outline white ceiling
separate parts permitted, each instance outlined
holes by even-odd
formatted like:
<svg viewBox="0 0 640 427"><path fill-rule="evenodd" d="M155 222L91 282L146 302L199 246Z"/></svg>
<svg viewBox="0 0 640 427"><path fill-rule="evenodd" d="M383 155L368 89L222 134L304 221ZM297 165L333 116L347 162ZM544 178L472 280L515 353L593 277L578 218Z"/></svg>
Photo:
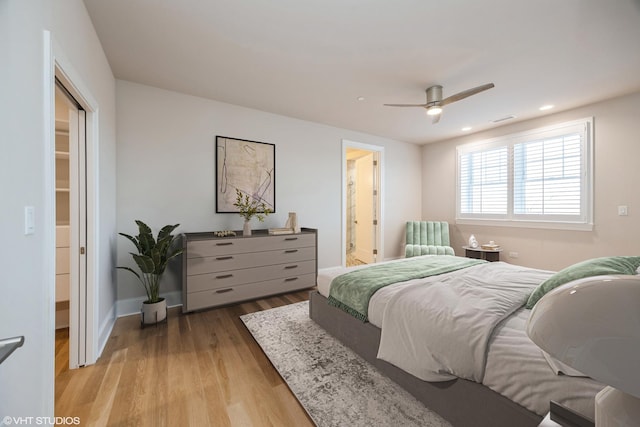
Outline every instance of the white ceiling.
<svg viewBox="0 0 640 427"><path fill-rule="evenodd" d="M460 136L462 126L473 126L472 132L498 126L490 121L510 115L517 116L511 122L546 114L537 109L544 104L555 104L554 112L640 90L640 0L216 0L84 0L116 78L292 117L420 144ZM495 83L495 88L445 107L440 123L433 125L422 108L386 108L383 103L425 103L425 88L437 84L444 86L444 97L489 82Z"/></svg>

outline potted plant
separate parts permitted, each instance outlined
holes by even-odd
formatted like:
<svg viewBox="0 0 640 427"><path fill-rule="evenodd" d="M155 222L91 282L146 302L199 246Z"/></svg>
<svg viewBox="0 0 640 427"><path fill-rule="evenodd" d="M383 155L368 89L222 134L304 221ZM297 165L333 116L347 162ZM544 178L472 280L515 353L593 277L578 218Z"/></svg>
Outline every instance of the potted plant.
<svg viewBox="0 0 640 427"><path fill-rule="evenodd" d="M263 201L259 201L238 189L236 189L236 201L234 204L238 209L240 214L244 219L243 236L251 236L251 230L250 221L254 215L256 216L260 222L263 222L265 217L272 213L272 212Z"/></svg>
<svg viewBox="0 0 640 427"><path fill-rule="evenodd" d="M159 295L160 280L169 261L183 252L181 248L172 248L177 237L171 234L173 230L177 228L179 224L164 226L159 232L156 239L154 239L151 228L141 221L136 219L139 233L136 237L123 233L117 233L125 237L135 245L137 253L130 252L141 273L139 273L132 268L120 266L116 268L129 271L136 276L144 288L148 299L142 303L142 324L150 324L162 321L166 318L166 300Z"/></svg>

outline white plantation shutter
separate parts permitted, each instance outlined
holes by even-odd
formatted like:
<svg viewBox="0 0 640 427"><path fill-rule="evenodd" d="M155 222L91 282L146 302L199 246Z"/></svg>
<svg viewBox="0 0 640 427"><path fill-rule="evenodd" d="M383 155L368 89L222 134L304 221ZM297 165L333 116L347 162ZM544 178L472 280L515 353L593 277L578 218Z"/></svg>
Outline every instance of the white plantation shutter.
<svg viewBox="0 0 640 427"><path fill-rule="evenodd" d="M493 215L506 215L508 206L508 171L507 166L508 152L507 147L498 147L481 151L466 153L460 157L460 193L461 203L460 208L462 213L470 215L480 214Z"/></svg>
<svg viewBox="0 0 640 427"><path fill-rule="evenodd" d="M514 145L514 214L541 215L558 215L579 216L581 212L581 158L581 139L580 134L574 133L552 138L518 144Z"/></svg>
<svg viewBox="0 0 640 427"><path fill-rule="evenodd" d="M592 211L592 159L591 118L507 136L486 142L458 147L457 221L462 223L466 220L478 220L499 221L513 226L523 222L536 223L532 226L549 226L553 224L578 224L591 225Z"/></svg>

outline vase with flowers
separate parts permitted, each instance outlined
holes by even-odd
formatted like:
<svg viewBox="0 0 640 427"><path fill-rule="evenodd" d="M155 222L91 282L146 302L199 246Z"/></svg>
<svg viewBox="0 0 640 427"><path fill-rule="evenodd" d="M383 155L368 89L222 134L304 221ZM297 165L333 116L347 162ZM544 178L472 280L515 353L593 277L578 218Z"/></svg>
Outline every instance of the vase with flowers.
<svg viewBox="0 0 640 427"><path fill-rule="evenodd" d="M236 200L234 204L238 209L240 216L244 218L243 236L251 236L251 228L250 221L254 216L261 222L263 222L266 216L273 212L262 200L257 199L238 189L236 189Z"/></svg>

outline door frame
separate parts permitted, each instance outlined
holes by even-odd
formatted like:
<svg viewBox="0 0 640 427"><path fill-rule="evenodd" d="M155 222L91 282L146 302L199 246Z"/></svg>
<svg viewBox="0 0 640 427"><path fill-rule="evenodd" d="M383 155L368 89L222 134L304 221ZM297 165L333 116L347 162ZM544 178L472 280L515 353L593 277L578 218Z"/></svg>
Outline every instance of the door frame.
<svg viewBox="0 0 640 427"><path fill-rule="evenodd" d="M347 187L348 183L347 164L347 150L350 148L359 149L377 153L378 160L377 193L376 201L377 205L377 222L375 244L377 251L376 262L384 261L384 203L382 202L384 195L384 147L380 146L362 143L344 139L342 141L342 162L341 183L342 201L341 224L341 265L346 266L347 259L346 255L347 245Z"/></svg>
<svg viewBox="0 0 640 427"><path fill-rule="evenodd" d="M98 169L98 104L86 86L49 31L45 31L44 91L45 151L46 178L44 183L46 196L44 208L43 231L45 235L46 250L51 260L55 260L55 119L55 79L57 78L85 111L86 126L85 130L86 158L86 298L78 304L70 304L70 315L84 322L85 337L81 340L74 340L78 348L70 349L70 367L74 368L95 363L98 356L98 344L99 330L97 309L99 296L96 288L99 256L98 227L98 183L96 178ZM55 262L48 267L47 283L48 299L51 303L51 312L48 318L48 330L52 331L52 337L55 329ZM84 364L78 364L79 354L84 354ZM80 313L84 313L83 319L80 319Z"/></svg>

